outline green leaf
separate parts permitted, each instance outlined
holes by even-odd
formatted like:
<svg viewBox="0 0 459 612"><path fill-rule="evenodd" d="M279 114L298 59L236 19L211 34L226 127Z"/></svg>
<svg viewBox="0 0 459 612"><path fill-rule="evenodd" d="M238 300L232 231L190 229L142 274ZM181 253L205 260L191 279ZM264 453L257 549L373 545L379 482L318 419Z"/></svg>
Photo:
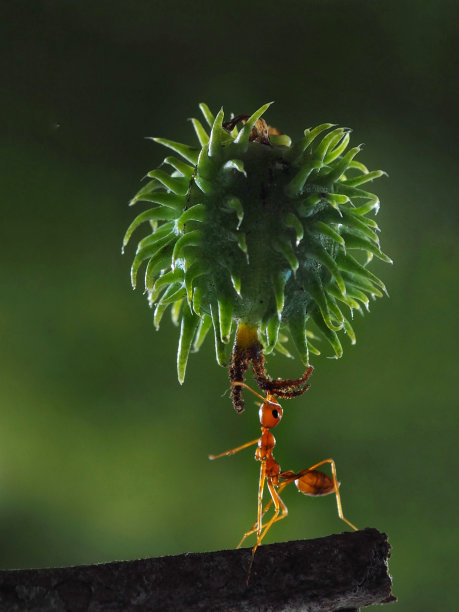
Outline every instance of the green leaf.
<svg viewBox="0 0 459 612"><path fill-rule="evenodd" d="M305 366L309 366L309 358L308 343L306 335L306 315L298 309L295 315L292 315L289 319L288 326L289 324L290 333L301 360Z"/></svg>
<svg viewBox="0 0 459 612"><path fill-rule="evenodd" d="M206 208L204 204L200 203L190 207L182 213L177 221L177 228L179 231L183 231L184 226L187 222L191 221L195 221L202 222L206 219Z"/></svg>
<svg viewBox="0 0 459 612"><path fill-rule="evenodd" d="M200 102L199 107L209 127L212 128L213 124L215 120L213 115L206 104L205 103L201 103Z"/></svg>
<svg viewBox="0 0 459 612"><path fill-rule="evenodd" d="M198 119L192 118L191 120L195 131L199 141L201 147L205 145L209 142L209 137L207 133L201 123Z"/></svg>
<svg viewBox="0 0 459 612"><path fill-rule="evenodd" d="M146 221L171 220L175 219L175 211L169 208L162 206L158 206L158 207L150 209L138 215L130 225L127 230L123 240L122 252L123 252L131 237L136 228Z"/></svg>
<svg viewBox="0 0 459 612"><path fill-rule="evenodd" d="M187 145L177 142L162 138L149 138L154 141L174 151L183 157L187 161L194 165L198 164L197 163L199 153L199 149L193 148Z"/></svg>
<svg viewBox="0 0 459 612"><path fill-rule="evenodd" d="M183 385L189 355L194 336L200 320L199 317L191 313L188 307L185 307L182 314L180 334L177 358L177 370L179 383Z"/></svg>
<svg viewBox="0 0 459 612"><path fill-rule="evenodd" d="M196 333L193 345L193 352L197 352L200 348L212 326L212 320L210 316L206 315L200 318L199 324Z"/></svg>

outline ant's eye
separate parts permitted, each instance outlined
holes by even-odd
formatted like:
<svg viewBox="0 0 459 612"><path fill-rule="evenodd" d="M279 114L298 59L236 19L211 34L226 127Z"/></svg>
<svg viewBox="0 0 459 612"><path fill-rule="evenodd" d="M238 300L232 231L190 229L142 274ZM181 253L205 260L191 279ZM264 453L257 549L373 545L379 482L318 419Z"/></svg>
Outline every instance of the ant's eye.
<svg viewBox="0 0 459 612"><path fill-rule="evenodd" d="M276 419L280 418L279 417L279 414L277 410L275 409L273 409L272 412L272 416Z"/></svg>

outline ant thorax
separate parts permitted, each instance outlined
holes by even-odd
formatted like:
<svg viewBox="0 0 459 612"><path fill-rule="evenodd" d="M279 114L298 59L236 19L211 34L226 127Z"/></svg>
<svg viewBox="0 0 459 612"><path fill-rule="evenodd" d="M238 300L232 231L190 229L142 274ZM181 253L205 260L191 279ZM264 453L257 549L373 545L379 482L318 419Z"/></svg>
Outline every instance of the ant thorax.
<svg viewBox="0 0 459 612"><path fill-rule="evenodd" d="M262 427L262 433L258 441L258 447L255 454L255 458L261 461L265 460L267 456L270 456L274 447L276 443L275 439L273 435L269 429Z"/></svg>

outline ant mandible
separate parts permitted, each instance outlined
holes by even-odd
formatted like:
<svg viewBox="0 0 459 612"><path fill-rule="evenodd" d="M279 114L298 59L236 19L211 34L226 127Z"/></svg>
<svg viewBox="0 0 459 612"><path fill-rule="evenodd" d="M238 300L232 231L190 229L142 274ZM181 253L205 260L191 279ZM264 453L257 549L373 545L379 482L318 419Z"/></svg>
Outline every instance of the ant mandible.
<svg viewBox="0 0 459 612"><path fill-rule="evenodd" d="M255 454L255 459L261 463L258 492L257 520L249 531L245 532L237 547L240 548L247 537L254 533L258 534L257 539L252 551L252 563L256 550L274 523L286 517L288 513L287 507L279 495L287 485L294 481L299 492L311 496L321 496L334 493L336 497L338 517L354 530L359 530L343 514L335 463L331 458L325 459L308 468L298 472L288 471L281 472L279 463L274 459L273 450L276 442L271 430L276 427L282 418L283 410L280 404L275 398L276 393L267 393L265 398L242 382L233 382L233 386L239 386L248 389L264 402L260 405L259 414L261 429L261 437L240 446L217 455L209 455L209 459L213 460L225 456L230 456L254 444L258 444ZM263 509L263 495L265 484L267 485L271 499ZM331 467L332 477L316 469L328 463ZM263 525L263 517L269 509L274 504L274 512L272 517ZM311 374L313 368L309 367L306 374L305 379Z"/></svg>

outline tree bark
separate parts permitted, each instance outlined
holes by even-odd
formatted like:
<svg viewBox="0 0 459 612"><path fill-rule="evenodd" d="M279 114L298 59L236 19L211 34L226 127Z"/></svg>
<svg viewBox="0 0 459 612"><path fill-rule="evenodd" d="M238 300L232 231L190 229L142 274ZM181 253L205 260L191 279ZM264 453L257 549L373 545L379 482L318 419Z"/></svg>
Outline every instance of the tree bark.
<svg viewBox="0 0 459 612"><path fill-rule="evenodd" d="M396 601L391 592L391 579L386 570L390 547L386 535L368 527L361 531L330 536L313 540L289 542L262 546L256 551L248 585L247 574L251 558L251 549L229 550L204 553L192 553L140 560L61 568L0 571L0 609L6 611L111 611L187 611L204 610L232 612L241 611L286 611L301 610L309 612L354 610L365 606Z"/></svg>

